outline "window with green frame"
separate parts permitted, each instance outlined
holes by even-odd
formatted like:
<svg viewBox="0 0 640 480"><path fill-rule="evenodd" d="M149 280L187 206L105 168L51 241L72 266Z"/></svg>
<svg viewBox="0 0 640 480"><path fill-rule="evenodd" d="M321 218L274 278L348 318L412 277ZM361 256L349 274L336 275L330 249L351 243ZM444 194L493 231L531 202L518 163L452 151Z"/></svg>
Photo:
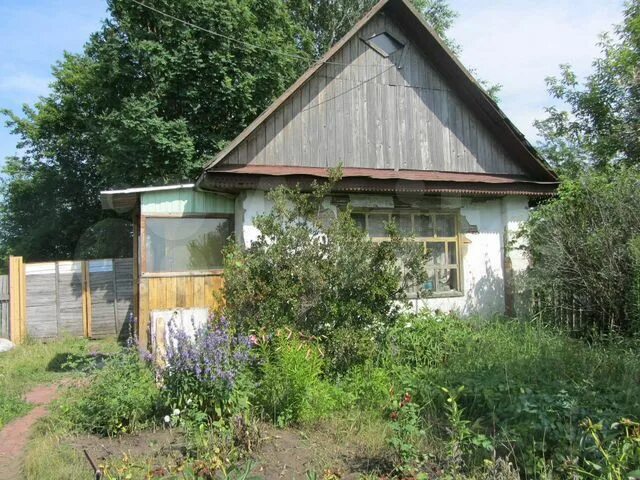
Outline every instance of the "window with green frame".
<svg viewBox="0 0 640 480"><path fill-rule="evenodd" d="M461 294L461 282L460 251L457 216L451 213L402 212L390 211L372 211L370 212L354 212L352 216L355 222L366 232L373 241L384 241L389 239L387 231L387 224L394 221L402 235L413 236L416 242L423 244L425 252L429 254L427 266L429 277L423 286L424 290L428 291L435 295Z"/></svg>

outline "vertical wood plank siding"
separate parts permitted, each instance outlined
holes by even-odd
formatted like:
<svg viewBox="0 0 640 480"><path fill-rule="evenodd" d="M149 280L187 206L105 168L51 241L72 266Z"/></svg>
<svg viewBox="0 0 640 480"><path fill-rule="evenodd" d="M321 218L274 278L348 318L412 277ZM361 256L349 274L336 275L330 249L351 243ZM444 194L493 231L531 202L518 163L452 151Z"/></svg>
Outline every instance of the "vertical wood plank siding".
<svg viewBox="0 0 640 480"><path fill-rule="evenodd" d="M224 160L224 164L243 164L328 167L334 166L379 168L507 174L524 174L523 169L507 155L498 140L463 102L446 80L434 67L426 55L403 35L402 30L388 17L379 13L329 61L347 65L326 64L320 69ZM369 47L362 39L385 31L406 45L386 59Z"/></svg>
<svg viewBox="0 0 640 480"><path fill-rule="evenodd" d="M149 331L150 313L154 310L164 310L176 308L216 308L219 300L216 293L222 291L223 281L221 274L211 274L203 275L144 277L140 278L139 335L141 345L148 345L149 339Z"/></svg>
<svg viewBox="0 0 640 480"><path fill-rule="evenodd" d="M9 284L8 275L0 275L0 338L9 338Z"/></svg>

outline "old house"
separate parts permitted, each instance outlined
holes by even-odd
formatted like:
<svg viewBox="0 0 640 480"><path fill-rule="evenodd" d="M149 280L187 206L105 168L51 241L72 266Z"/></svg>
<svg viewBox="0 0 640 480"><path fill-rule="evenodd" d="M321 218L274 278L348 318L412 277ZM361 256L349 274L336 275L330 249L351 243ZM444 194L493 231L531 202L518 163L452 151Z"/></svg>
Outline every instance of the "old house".
<svg viewBox="0 0 640 480"><path fill-rule="evenodd" d="M135 239L137 312L140 322L140 335L144 340L151 310L178 307L205 307L215 302L212 292L221 286L222 246L229 235L247 245L259 234L252 223L255 216L271 208L264 192L283 182L304 185L327 175L327 168L342 165L344 176L328 201L329 211L351 203L356 219L373 239L385 236L384 223L392 218L433 253L429 265L433 275L425 286L431 295L418 302L432 308L485 313L510 311L513 307L513 275L527 265L520 252L507 247L520 223L527 218L530 201L554 194L558 179L522 135L406 0L382 0L338 43L206 166L194 184L102 192L103 207L134 211L136 225Z"/></svg>

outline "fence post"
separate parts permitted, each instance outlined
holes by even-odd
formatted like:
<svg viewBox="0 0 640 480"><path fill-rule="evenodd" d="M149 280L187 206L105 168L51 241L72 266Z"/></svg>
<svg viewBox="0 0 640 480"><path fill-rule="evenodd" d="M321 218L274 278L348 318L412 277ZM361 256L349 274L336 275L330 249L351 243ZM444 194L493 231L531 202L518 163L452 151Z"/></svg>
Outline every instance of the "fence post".
<svg viewBox="0 0 640 480"><path fill-rule="evenodd" d="M26 287L24 263L22 257L9 256L9 285L10 297L9 301L10 319L10 340L16 344L21 344L26 338Z"/></svg>

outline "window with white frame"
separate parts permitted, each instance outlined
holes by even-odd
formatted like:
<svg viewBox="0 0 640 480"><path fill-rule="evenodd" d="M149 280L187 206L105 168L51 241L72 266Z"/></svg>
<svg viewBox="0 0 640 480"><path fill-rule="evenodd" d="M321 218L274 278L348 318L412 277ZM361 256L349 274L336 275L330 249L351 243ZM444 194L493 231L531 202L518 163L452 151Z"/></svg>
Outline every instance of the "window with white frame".
<svg viewBox="0 0 640 480"><path fill-rule="evenodd" d="M356 212L352 214L354 221L366 232L373 241L383 241L388 240L387 225L393 221L402 235L413 236L415 241L421 243L428 254L427 267L429 277L422 287L434 295L461 294L460 248L459 241L457 215L450 213L403 212L387 211L372 211L370 212Z"/></svg>

